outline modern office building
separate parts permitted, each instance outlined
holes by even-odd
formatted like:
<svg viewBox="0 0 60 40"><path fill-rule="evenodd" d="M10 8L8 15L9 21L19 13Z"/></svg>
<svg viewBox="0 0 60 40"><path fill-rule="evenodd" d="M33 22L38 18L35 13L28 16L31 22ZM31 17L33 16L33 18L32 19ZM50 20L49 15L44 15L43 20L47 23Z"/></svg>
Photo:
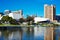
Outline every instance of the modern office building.
<svg viewBox="0 0 60 40"><path fill-rule="evenodd" d="M11 11L13 12L9 13L9 17L13 17L12 18L17 20L21 18L23 18L23 11L21 10L17 11Z"/></svg>
<svg viewBox="0 0 60 40"><path fill-rule="evenodd" d="M55 20L56 12L56 7L53 5L49 5L45 4L44 7L44 16L45 18L49 18L51 20L49 21L54 21Z"/></svg>
<svg viewBox="0 0 60 40"><path fill-rule="evenodd" d="M10 10L6 10L5 9L4 14L7 15L12 12Z"/></svg>

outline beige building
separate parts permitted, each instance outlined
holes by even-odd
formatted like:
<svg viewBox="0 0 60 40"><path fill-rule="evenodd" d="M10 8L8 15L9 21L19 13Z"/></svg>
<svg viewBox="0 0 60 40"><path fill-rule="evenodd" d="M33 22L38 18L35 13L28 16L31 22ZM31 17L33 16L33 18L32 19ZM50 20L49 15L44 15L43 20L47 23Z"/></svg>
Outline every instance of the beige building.
<svg viewBox="0 0 60 40"><path fill-rule="evenodd" d="M49 5L45 4L44 7L44 16L45 18L49 18L51 20L49 21L54 21L55 19L55 12L56 14L55 6L53 5Z"/></svg>

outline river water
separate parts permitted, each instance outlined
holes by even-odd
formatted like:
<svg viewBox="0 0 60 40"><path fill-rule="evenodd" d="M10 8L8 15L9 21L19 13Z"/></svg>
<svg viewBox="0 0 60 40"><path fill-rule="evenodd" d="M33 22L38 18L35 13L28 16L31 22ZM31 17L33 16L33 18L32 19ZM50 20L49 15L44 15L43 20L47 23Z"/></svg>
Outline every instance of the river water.
<svg viewBox="0 0 60 40"><path fill-rule="evenodd" d="M4 30L0 28L1 29L0 32L0 40L44 40L44 32L45 32L47 27L39 27L41 26L37 27L38 26L34 27L17 27L15 28L9 27L6 29L4 29ZM56 27L55 31L54 29L55 35L55 40L60 40L60 27Z"/></svg>

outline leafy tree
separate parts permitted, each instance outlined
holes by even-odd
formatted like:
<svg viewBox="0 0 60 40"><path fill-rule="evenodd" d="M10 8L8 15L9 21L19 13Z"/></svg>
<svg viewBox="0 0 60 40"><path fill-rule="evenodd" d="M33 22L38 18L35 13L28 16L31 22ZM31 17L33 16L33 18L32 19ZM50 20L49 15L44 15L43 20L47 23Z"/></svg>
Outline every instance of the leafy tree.
<svg viewBox="0 0 60 40"><path fill-rule="evenodd" d="M16 20L11 17L7 16L3 16L1 20L2 20L3 23L8 22L11 24L18 24Z"/></svg>
<svg viewBox="0 0 60 40"><path fill-rule="evenodd" d="M34 22L34 18L35 17L29 16L28 15L26 19L29 25L32 20L32 24Z"/></svg>
<svg viewBox="0 0 60 40"><path fill-rule="evenodd" d="M9 16L3 16L1 20L2 20L3 23L6 22L10 21L9 20Z"/></svg>
<svg viewBox="0 0 60 40"><path fill-rule="evenodd" d="M14 24L17 25L19 23L14 19L10 19L9 23L10 21L10 24Z"/></svg>
<svg viewBox="0 0 60 40"><path fill-rule="evenodd" d="M35 18L31 16L27 16L27 18L26 18L28 22L31 21L35 20L33 19Z"/></svg>
<svg viewBox="0 0 60 40"><path fill-rule="evenodd" d="M2 24L2 21L0 19L0 24Z"/></svg>
<svg viewBox="0 0 60 40"><path fill-rule="evenodd" d="M24 23L22 22L26 21L22 18L20 18L19 21L20 23Z"/></svg>

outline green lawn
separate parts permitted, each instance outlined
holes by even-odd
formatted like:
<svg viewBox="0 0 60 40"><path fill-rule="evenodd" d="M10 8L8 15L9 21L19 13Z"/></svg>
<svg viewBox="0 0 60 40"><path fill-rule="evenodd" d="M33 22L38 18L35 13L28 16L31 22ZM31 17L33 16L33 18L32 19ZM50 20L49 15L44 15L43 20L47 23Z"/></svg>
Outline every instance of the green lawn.
<svg viewBox="0 0 60 40"><path fill-rule="evenodd" d="M0 28L2 26L12 26L10 27L14 26L18 27L16 26L27 27L34 27L34 25L30 25L26 24L27 25L22 24L18 25L10 24L0 24ZM42 23L44 24L39 24L40 26L45 27L51 27L60 26L60 25L56 24L52 24Z"/></svg>
<svg viewBox="0 0 60 40"><path fill-rule="evenodd" d="M17 26L19 25L8 24L0 24L0 26Z"/></svg>

